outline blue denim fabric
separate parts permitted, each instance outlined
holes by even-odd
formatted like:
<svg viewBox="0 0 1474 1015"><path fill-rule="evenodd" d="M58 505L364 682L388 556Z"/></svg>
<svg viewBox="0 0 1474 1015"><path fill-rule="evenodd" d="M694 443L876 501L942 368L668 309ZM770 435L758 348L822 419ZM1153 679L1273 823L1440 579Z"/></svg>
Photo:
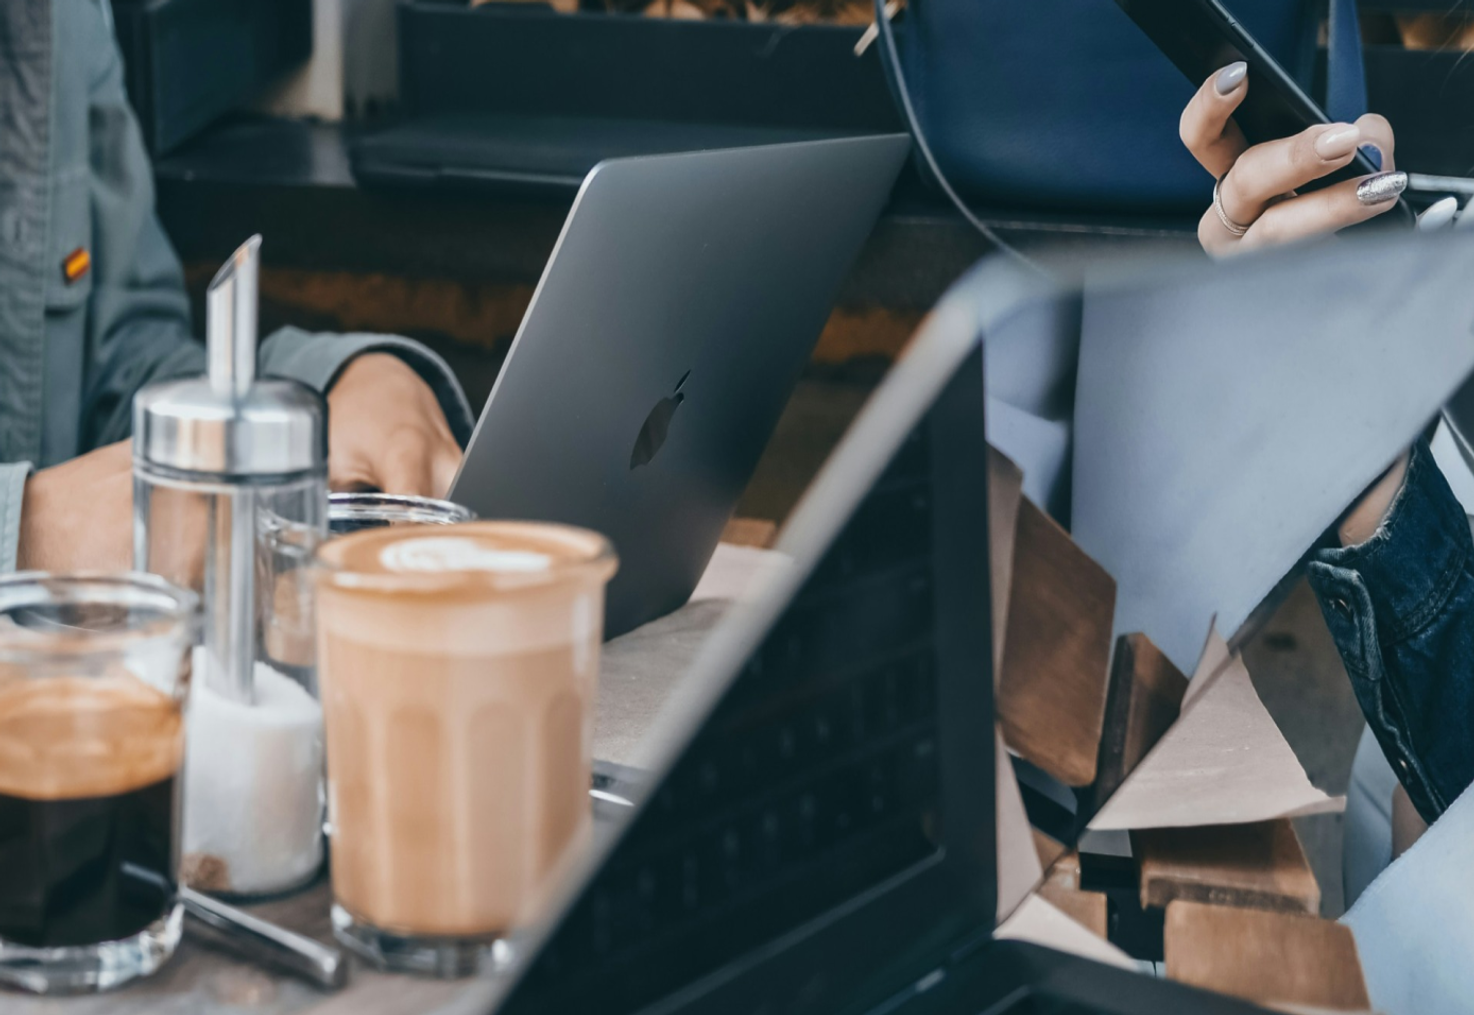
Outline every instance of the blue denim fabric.
<svg viewBox="0 0 1474 1015"><path fill-rule="evenodd" d="M1474 546L1469 521L1426 446L1421 440L1413 449L1404 486L1375 535L1358 546L1316 550L1307 573L1371 729L1419 813L1431 823L1474 781Z"/></svg>

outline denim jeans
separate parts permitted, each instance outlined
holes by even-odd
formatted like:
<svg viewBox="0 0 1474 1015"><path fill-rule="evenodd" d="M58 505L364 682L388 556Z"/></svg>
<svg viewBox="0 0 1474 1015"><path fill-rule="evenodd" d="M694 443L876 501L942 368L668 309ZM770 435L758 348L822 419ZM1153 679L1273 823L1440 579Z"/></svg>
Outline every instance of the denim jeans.
<svg viewBox="0 0 1474 1015"><path fill-rule="evenodd" d="M1372 732L1419 813L1431 824L1474 780L1474 578L1474 544L1467 516L1435 463L1427 445L1420 441L1413 449L1405 483L1376 534L1360 545L1316 550L1308 567L1308 576Z"/></svg>

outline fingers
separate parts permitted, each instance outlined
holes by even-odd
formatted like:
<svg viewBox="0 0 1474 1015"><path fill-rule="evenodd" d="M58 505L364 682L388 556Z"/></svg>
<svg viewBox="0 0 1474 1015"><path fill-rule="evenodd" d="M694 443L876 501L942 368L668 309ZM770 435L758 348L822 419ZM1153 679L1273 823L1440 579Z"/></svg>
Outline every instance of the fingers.
<svg viewBox="0 0 1474 1015"><path fill-rule="evenodd" d="M1221 257L1231 255L1242 237L1229 231L1218 218L1216 209L1210 206L1203 214L1199 221L1197 233L1200 244L1207 253L1214 257Z"/></svg>
<svg viewBox="0 0 1474 1015"><path fill-rule="evenodd" d="M1231 118L1247 93L1247 64L1238 61L1222 69L1204 82L1185 109L1180 120L1179 131L1181 139L1197 161L1216 179L1227 173L1248 146L1241 131Z"/></svg>
<svg viewBox="0 0 1474 1015"><path fill-rule="evenodd" d="M1248 93L1247 65L1240 61L1223 68L1201 85L1180 117L1180 137L1197 161L1220 181L1218 205L1207 210L1199 221L1198 236L1203 247L1214 256L1345 228L1387 210L1395 193L1372 202L1355 200L1355 185L1319 192L1339 195L1330 197L1313 196L1302 204L1294 191L1351 163L1360 148L1376 148L1384 176L1395 170L1393 131L1384 117L1369 113L1354 122L1312 126L1294 137L1249 147L1232 117ZM1274 215L1264 229L1256 228L1259 218Z"/></svg>
<svg viewBox="0 0 1474 1015"><path fill-rule="evenodd" d="M1446 197L1431 205L1417 217L1417 229L1421 232L1432 232L1441 230L1453 224L1458 210L1458 203L1455 197Z"/></svg>
<svg viewBox="0 0 1474 1015"><path fill-rule="evenodd" d="M1395 168L1393 131L1387 120L1379 115L1366 114L1353 123L1339 123L1313 126L1292 137L1253 146L1242 153L1220 184L1220 197L1224 211L1233 223L1249 226L1271 206L1306 185L1350 164L1360 149L1371 147L1380 152L1382 172L1390 172ZM1339 228L1349 223L1328 224L1327 232ZM1221 247L1223 237L1215 237Z"/></svg>
<svg viewBox="0 0 1474 1015"><path fill-rule="evenodd" d="M1395 170L1395 137L1390 123L1381 115L1368 113L1355 120L1355 125L1361 132L1363 138L1362 147L1375 148L1380 155L1379 172L1390 172Z"/></svg>
<svg viewBox="0 0 1474 1015"><path fill-rule="evenodd" d="M332 447L329 456L329 487L332 492L363 492L375 489L376 480L374 472L367 462L360 461L345 454Z"/></svg>
<svg viewBox="0 0 1474 1015"><path fill-rule="evenodd" d="M1365 140L1362 129L1354 124L1339 123L1311 127L1294 136L1253 146L1245 151L1220 182L1220 197L1224 211L1233 222L1249 226L1276 200L1349 164Z"/></svg>
<svg viewBox="0 0 1474 1015"><path fill-rule="evenodd" d="M1391 172L1347 181L1282 202L1269 208L1237 245L1237 249L1244 250L1292 242L1335 231L1375 217L1389 210L1406 187L1407 178L1405 173Z"/></svg>
<svg viewBox="0 0 1474 1015"><path fill-rule="evenodd" d="M375 461L337 462L330 459L330 488L335 492L355 492L375 490L387 493L444 498L461 466L462 452L452 438L438 439L418 437L412 439L402 438L390 445Z"/></svg>
<svg viewBox="0 0 1474 1015"><path fill-rule="evenodd" d="M446 494L460 466L462 455L461 449L448 429L409 425L393 431L386 437L364 440L364 434L348 432L332 444L329 459L329 486L335 492L352 492L376 490L388 493L441 498Z"/></svg>
<svg viewBox="0 0 1474 1015"><path fill-rule="evenodd" d="M374 467L376 486L385 493L432 497L437 495L434 463L429 442L419 435L405 435L390 441Z"/></svg>

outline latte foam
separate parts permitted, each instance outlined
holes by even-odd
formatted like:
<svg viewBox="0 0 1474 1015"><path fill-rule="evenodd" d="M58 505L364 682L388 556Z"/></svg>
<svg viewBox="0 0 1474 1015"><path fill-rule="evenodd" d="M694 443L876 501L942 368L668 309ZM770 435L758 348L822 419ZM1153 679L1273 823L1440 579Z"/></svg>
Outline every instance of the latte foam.
<svg viewBox="0 0 1474 1015"><path fill-rule="evenodd" d="M484 541L457 536L425 536L391 543L380 552L380 562L388 572L448 572L477 571L527 573L547 571L553 566L553 559L546 554L523 549L492 548Z"/></svg>

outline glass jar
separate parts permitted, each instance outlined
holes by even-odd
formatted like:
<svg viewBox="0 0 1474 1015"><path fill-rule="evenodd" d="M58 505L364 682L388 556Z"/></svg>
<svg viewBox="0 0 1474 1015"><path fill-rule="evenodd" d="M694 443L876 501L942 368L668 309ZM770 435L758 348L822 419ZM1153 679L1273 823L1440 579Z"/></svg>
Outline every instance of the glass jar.
<svg viewBox="0 0 1474 1015"><path fill-rule="evenodd" d="M334 935L378 967L458 977L485 970L530 914L563 859L587 843L592 819L588 796L605 588L618 564L609 542L596 533L561 525L502 521L364 531L328 541L318 553L319 664L329 756Z"/></svg>
<svg viewBox="0 0 1474 1015"><path fill-rule="evenodd" d="M445 525L475 520L475 513L468 508L446 500L371 492L331 493L329 505L329 528L332 536L344 535L364 529L396 525Z"/></svg>
<svg viewBox="0 0 1474 1015"><path fill-rule="evenodd" d="M254 698L254 664L263 663L289 675L308 688L313 687L311 583L304 570L327 529L326 473L271 478L266 482L221 482L216 476L171 469L134 457L135 567L197 592L206 603L202 677L223 693L248 701ZM241 654L240 645L250 645L249 655Z"/></svg>
<svg viewBox="0 0 1474 1015"><path fill-rule="evenodd" d="M153 972L173 954L181 934L181 910L177 887L181 819L179 773L185 750L183 708L189 688L197 597L150 575L72 576L23 573L0 579L0 845L0 983L39 993L74 993L108 989Z"/></svg>
<svg viewBox="0 0 1474 1015"><path fill-rule="evenodd" d="M196 655L197 684L189 715L183 877L194 888L232 895L276 894L311 880L323 861L321 709L312 693L312 588L307 567L328 523L326 402L318 392L293 381L255 378L257 237L242 246L211 283L208 293L208 376L151 384L134 397L134 565L199 591L203 609L203 643Z"/></svg>

